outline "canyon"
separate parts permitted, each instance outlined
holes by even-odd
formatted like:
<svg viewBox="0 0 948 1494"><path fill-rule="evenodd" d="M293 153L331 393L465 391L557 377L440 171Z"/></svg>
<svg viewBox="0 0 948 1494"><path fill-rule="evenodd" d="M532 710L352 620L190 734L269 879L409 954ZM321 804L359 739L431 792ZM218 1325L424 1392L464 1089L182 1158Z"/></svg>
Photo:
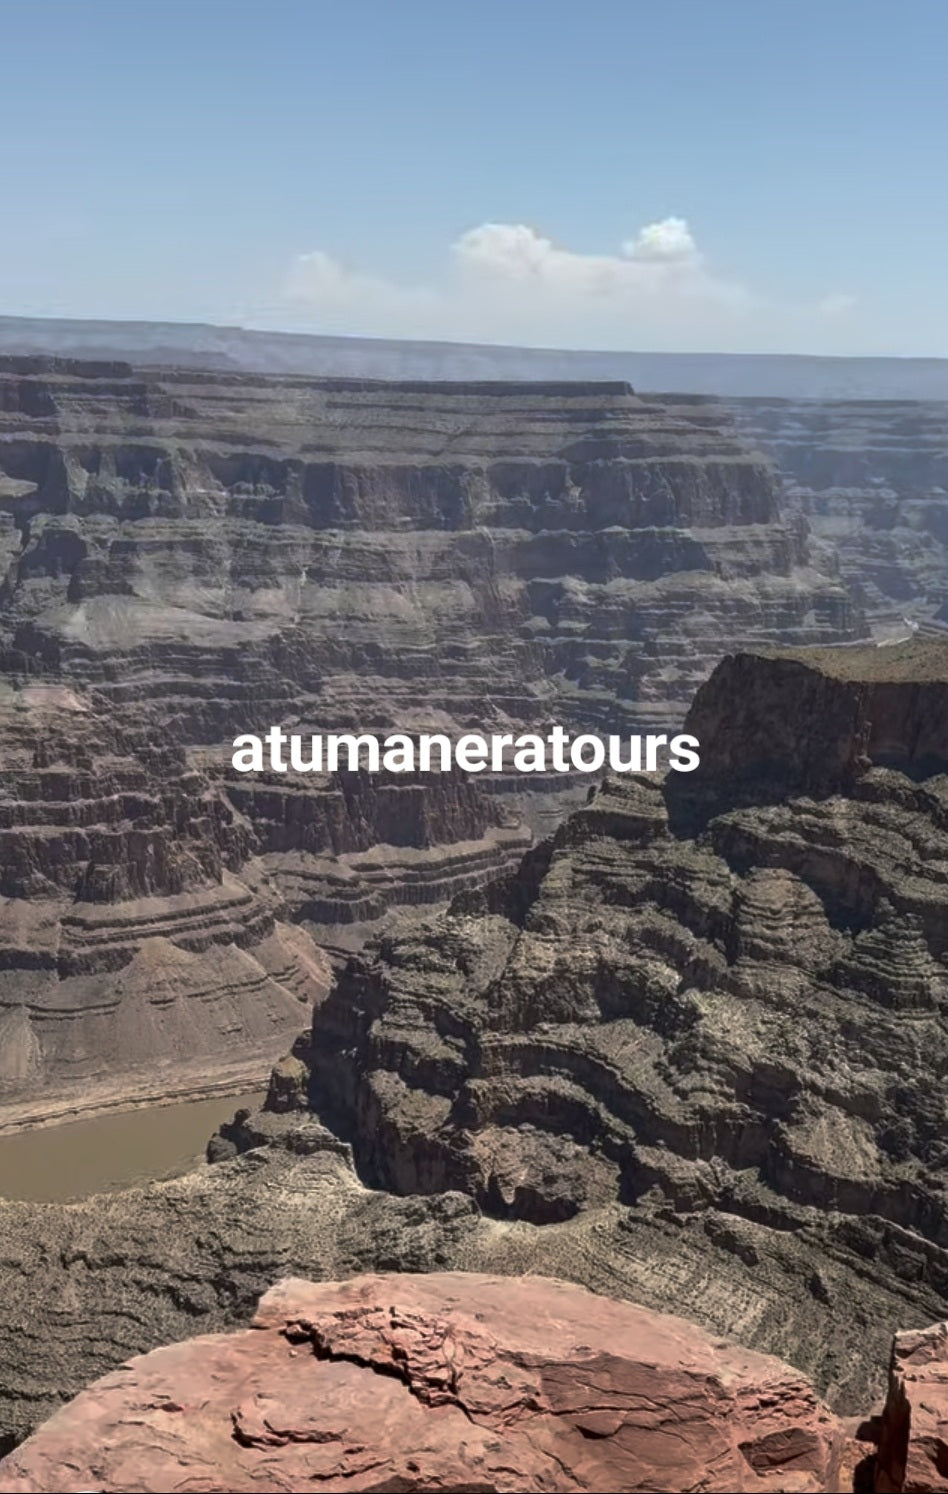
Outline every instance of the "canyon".
<svg viewBox="0 0 948 1494"><path fill-rule="evenodd" d="M232 737L278 724L294 729L436 731L668 729L728 644L851 642L866 630L828 553L798 516L786 522L772 468L752 456L722 411L687 396L647 399L618 384L402 384L161 369L37 357L5 357L0 379L0 1126L62 1116L84 1108L252 1085L285 1047L338 964L371 932L503 873L585 793L556 777L493 774L487 784L452 774L284 778L233 771Z"/></svg>
<svg viewBox="0 0 948 1494"><path fill-rule="evenodd" d="M809 1487L848 1487L857 1454L892 1488L937 1487L942 1343L930 1325L948 1316L948 1118L948 641L896 638L946 606L944 405L635 393L626 382L421 383L56 358L35 354L0 357L0 1132L187 1097L209 1103L270 1083L263 1108L241 1107L208 1142L209 1166L70 1202L0 1199L0 1451L9 1451L99 1375L119 1393L129 1357L157 1350L199 1377L217 1333L224 1365L277 1321L248 1328L276 1281L337 1295L366 1272L377 1295L402 1277L408 1313L444 1315L430 1289L510 1298L509 1278L547 1277L542 1291L593 1292L609 1315L682 1313L680 1344L693 1354L777 1355L793 1404L830 1431ZM231 767L232 737L278 725L292 732L645 732L683 726L702 743L697 772L566 780L555 774L242 774ZM927 1387L912 1412L927 1441L907 1444L903 1411L916 1379ZM9 1487L43 1486L28 1443ZM839 1420L881 1410L865 1446ZM250 1488L263 1465L228 1446ZM545 1425L522 1458L551 1455ZM613 1429L589 1455L622 1451ZM774 1435L796 1447L797 1423Z"/></svg>
<svg viewBox="0 0 948 1494"><path fill-rule="evenodd" d="M882 1404L893 1334L921 1332L948 1314L948 1228L945 1209L948 820L948 646L921 639L891 647L746 651L727 656L697 693L686 722L704 742L696 774L611 779L508 873L455 896L448 910L410 928L390 929L350 957L315 1002L312 1021L275 1068L264 1109L239 1111L210 1144L214 1165L176 1179L74 1204L0 1203L3 1388L0 1421L11 1446L84 1385L138 1352L249 1322L262 1291L288 1275L329 1282L368 1272L456 1271L554 1277L657 1312L678 1312L709 1333L780 1358L807 1377L835 1416L865 1415Z"/></svg>

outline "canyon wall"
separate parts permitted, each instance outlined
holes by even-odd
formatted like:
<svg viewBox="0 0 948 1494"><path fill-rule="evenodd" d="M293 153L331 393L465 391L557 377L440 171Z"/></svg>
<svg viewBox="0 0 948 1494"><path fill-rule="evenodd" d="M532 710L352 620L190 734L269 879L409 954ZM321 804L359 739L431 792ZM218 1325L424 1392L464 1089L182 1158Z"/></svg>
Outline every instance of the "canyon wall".
<svg viewBox="0 0 948 1494"><path fill-rule="evenodd" d="M925 619L948 603L948 403L931 400L747 399L733 401L727 406L747 440L776 462L784 479L788 509L805 515L814 534L835 548L846 583L881 632L902 631L903 618Z"/></svg>
<svg viewBox="0 0 948 1494"><path fill-rule="evenodd" d="M196 1088L233 1063L245 1078L286 1043L328 979L324 949L341 956L393 910L434 905L517 863L534 832L557 822L570 795L558 777L472 783L450 775L384 778L243 776L229 766L233 735L277 725L306 730L537 730L554 723L594 730L668 728L727 644L852 639L863 627L833 566L799 520L783 522L774 478L713 409L691 399L640 400L626 385L423 385L134 369L118 363L8 357L0 362L0 871L0 1095L22 1116L56 1113L81 1081L83 1104L107 1098L118 1070L134 1096Z"/></svg>
<svg viewBox="0 0 948 1494"><path fill-rule="evenodd" d="M550 1225L614 1203L626 1206L631 1229L661 1218L700 1232L753 1268L760 1260L761 1231L803 1262L818 1239L824 1262L793 1289L783 1283L785 1325L793 1321L801 1295L833 1304L820 1337L808 1344L799 1319L778 1347L822 1379L858 1373L859 1352L844 1366L836 1334L846 1331L845 1295L825 1277L828 1261L859 1272L866 1304L877 1290L924 1294L933 1307L948 1300L948 1136L943 1093L948 1057L948 644L920 642L894 647L728 656L698 693L687 722L705 746L695 774L610 781L507 879L458 898L442 921L386 939L349 963L316 1013L308 1055L310 1104L352 1147L365 1181L403 1195L462 1190L494 1217ZM638 1282L642 1301L667 1302L668 1277L657 1265ZM679 1281L680 1303L706 1316L710 1306Z"/></svg>

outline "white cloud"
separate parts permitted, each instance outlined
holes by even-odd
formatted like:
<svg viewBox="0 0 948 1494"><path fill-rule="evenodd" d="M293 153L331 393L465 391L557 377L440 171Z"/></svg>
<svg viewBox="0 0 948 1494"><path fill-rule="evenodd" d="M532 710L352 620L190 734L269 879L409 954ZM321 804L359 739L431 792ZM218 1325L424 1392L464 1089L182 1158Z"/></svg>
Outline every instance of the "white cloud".
<svg viewBox="0 0 948 1494"><path fill-rule="evenodd" d="M379 274L346 267L321 249L302 254L293 262L284 287L285 306L293 311L297 328L349 334L589 348L693 350L790 348L802 339L811 343L851 307L851 297L829 295L816 305L792 307L767 299L709 266L685 218L671 216L646 224L614 254L573 251L526 224L486 222L465 231L452 246L443 272L430 284L402 284Z"/></svg>
<svg viewBox="0 0 948 1494"><path fill-rule="evenodd" d="M634 312L644 295L663 287L667 295L696 294L713 298L744 299L744 292L706 274L688 225L683 219L670 218L644 226L636 239L623 245L621 255L583 254L561 247L526 225L487 223L464 233L452 247L454 265L462 276L476 274L492 277L497 283L527 287L532 295L553 293L561 302L573 297L609 298L618 314Z"/></svg>
<svg viewBox="0 0 948 1494"><path fill-rule="evenodd" d="M697 262L699 257L697 246L686 220L672 216L644 226L635 240L623 243L623 252L632 258L648 261L677 262Z"/></svg>
<svg viewBox="0 0 948 1494"><path fill-rule="evenodd" d="M437 294L423 287L399 285L383 278L348 268L320 249L297 256L291 267L285 284L285 293L288 300L299 305L361 320L367 315L399 316L423 313L437 304Z"/></svg>

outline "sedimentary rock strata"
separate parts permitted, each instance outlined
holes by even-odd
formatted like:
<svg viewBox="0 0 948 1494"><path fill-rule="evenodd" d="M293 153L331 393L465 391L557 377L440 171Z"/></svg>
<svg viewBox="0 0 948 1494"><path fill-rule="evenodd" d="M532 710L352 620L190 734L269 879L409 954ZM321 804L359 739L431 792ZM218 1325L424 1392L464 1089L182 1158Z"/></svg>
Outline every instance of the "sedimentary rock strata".
<svg viewBox="0 0 948 1494"><path fill-rule="evenodd" d="M389 778L248 779L230 767L232 737L278 724L313 730L449 730L670 724L726 642L851 638L860 626L838 577L813 554L804 525L782 523L773 474L700 402L639 400L625 385L396 385L148 370L117 364L7 358L0 365L0 976L0 1100L108 1078L134 1066L273 1056L326 985L319 945L343 953L394 908L437 904L515 865L532 837L563 812L563 779L531 779L528 803L509 774L473 785L448 775Z"/></svg>
<svg viewBox="0 0 948 1494"><path fill-rule="evenodd" d="M845 593L834 576L813 568L804 528L782 525L774 476L701 401L639 399L624 385L405 385L135 372L123 365L66 368L6 360L1 452L11 569L4 623L12 662L94 684L116 706L148 694L162 705L168 735L191 745L312 711L331 725L408 729L441 713L447 722L530 721L562 704L555 678L565 676L579 720L684 702L715 656L715 637L814 642L855 634Z"/></svg>
<svg viewBox="0 0 948 1494"><path fill-rule="evenodd" d="M945 402L877 399L851 400L740 399L729 406L746 438L775 461L784 479L788 507L804 513L816 537L833 546L848 584L879 629L898 628L907 613L913 620L928 617L948 600L948 406Z"/></svg>
<svg viewBox="0 0 948 1494"><path fill-rule="evenodd" d="M784 1357L819 1380L819 1389L837 1410L862 1414L882 1403L893 1326L929 1324L943 1309L943 1299L910 1273L904 1237L886 1240L872 1220L854 1243L829 1249L817 1223L797 1232L682 1198L653 1210L614 1204L583 1210L567 1221L541 1226L519 1219L489 1217L462 1193L403 1196L364 1187L354 1172L349 1148L310 1115L262 1114L245 1123L255 1145L240 1156L175 1180L68 1205L0 1202L0 1283L5 1309L0 1331L0 1447L10 1448L97 1376L117 1368L128 1356L192 1336L248 1323L260 1293L287 1274L326 1280L379 1270L415 1273L448 1270L562 1277L614 1297L684 1314L711 1332Z"/></svg>
<svg viewBox="0 0 948 1494"><path fill-rule="evenodd" d="M189 765L184 750L169 744L133 745L77 691L60 685L25 684L0 700L3 761L0 801L0 1095L19 1113L45 1118L82 1100L90 1106L113 1097L116 1074L129 1092L160 1095L212 1085L219 1069L256 1076L267 1053L277 1054L304 1010L328 988L329 963L307 933L281 919L279 895L249 862L247 825L217 786Z"/></svg>
<svg viewBox="0 0 948 1494"><path fill-rule="evenodd" d="M543 1278L510 1279L472 1274L364 1277L342 1284L284 1280L263 1297L249 1330L191 1340L133 1360L82 1393L0 1466L0 1490L176 1490L200 1486L204 1490L369 1489L538 1490L813 1491L838 1490L847 1434L801 1376L776 1360L715 1341L685 1322Z"/></svg>

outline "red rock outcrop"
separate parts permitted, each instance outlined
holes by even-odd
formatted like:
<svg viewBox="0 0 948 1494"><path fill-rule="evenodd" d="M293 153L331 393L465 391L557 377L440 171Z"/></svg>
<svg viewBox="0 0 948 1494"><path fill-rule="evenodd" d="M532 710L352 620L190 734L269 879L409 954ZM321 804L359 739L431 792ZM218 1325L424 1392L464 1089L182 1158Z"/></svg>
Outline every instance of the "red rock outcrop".
<svg viewBox="0 0 948 1494"><path fill-rule="evenodd" d="M0 1490L295 1490L317 1486L326 1490L836 1490L848 1439L840 1422L820 1404L807 1380L777 1360L731 1346L682 1321L547 1279L449 1273L426 1276L378 1275L319 1285L289 1278L263 1297L252 1328L232 1334L207 1335L139 1357L92 1385L0 1464Z"/></svg>
<svg viewBox="0 0 948 1494"><path fill-rule="evenodd" d="M904 1490L908 1494L933 1494L948 1490L948 1321L923 1330L898 1333L894 1339L888 1396L883 1414L875 1486L879 1494L891 1494Z"/></svg>

